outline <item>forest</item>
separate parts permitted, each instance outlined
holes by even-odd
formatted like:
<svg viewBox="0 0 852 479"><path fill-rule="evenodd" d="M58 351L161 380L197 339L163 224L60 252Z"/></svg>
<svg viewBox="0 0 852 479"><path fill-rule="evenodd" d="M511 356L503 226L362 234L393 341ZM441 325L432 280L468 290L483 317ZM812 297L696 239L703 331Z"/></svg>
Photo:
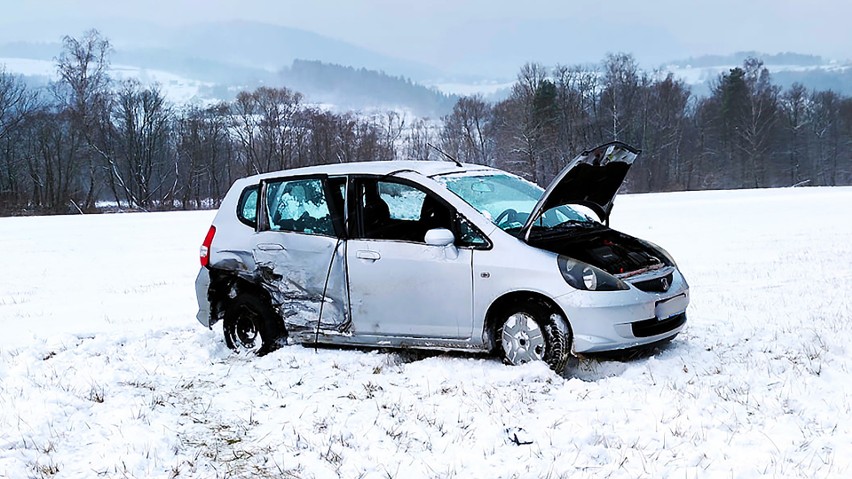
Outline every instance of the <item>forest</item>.
<svg viewBox="0 0 852 479"><path fill-rule="evenodd" d="M438 117L451 110L458 98L416 83L407 78L388 75L383 72L325 63L317 61L294 60L291 66L279 72L280 81L289 88L300 92L310 97L311 101L334 104L337 109L357 109L359 105L367 105L372 110L387 108L403 105L407 111L414 115Z"/></svg>
<svg viewBox="0 0 852 479"><path fill-rule="evenodd" d="M326 163L399 159L446 160L438 149L461 161L503 168L545 186L571 158L584 149L615 139L643 149L623 189L630 192L838 185L852 185L852 99L830 90L810 90L798 83L782 90L758 58L746 58L742 65L720 75L707 96L695 96L687 84L669 74L643 71L631 54L610 54L597 65L552 66L530 63L522 66L507 98L492 103L479 96L459 97L449 114L438 118L415 117L401 109L377 113L341 112L308 102L299 92L285 86L266 86L238 93L233 101L209 105L170 105L160 87L133 80L115 81L109 75L111 44L95 30L76 38L66 36L56 59L57 78L46 87L36 88L0 67L0 215L76 213L110 210L153 210L215 208L234 179L256 173Z"/></svg>

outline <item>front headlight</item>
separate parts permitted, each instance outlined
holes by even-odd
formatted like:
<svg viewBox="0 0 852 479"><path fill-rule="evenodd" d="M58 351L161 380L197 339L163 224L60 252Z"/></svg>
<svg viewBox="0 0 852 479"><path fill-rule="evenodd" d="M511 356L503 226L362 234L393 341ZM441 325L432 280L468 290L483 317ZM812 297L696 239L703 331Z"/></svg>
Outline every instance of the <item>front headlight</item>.
<svg viewBox="0 0 852 479"><path fill-rule="evenodd" d="M610 274L594 266L560 255L558 258L558 265L563 277L568 284L576 289L594 291L605 291L628 290L629 288L626 283Z"/></svg>

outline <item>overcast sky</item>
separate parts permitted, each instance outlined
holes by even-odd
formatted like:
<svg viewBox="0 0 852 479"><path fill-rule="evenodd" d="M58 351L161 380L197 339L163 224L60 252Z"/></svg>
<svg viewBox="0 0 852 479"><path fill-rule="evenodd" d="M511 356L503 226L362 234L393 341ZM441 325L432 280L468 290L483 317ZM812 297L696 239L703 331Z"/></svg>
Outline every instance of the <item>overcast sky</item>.
<svg viewBox="0 0 852 479"><path fill-rule="evenodd" d="M750 50L772 53L787 51L816 54L839 60L852 58L852 32L848 24L852 15L852 3L848 0L599 0L595 1L537 0L425 0L418 2L386 0L66 0L3 0L0 14L1 40L8 41L10 36L77 34L84 26L101 28L112 19L130 19L170 25L238 19L260 21L305 29L387 54L450 69L491 65L496 58L517 64L527 61L570 64L600 60L606 52L631 52L644 64L651 67L662 62L710 53L721 54Z"/></svg>

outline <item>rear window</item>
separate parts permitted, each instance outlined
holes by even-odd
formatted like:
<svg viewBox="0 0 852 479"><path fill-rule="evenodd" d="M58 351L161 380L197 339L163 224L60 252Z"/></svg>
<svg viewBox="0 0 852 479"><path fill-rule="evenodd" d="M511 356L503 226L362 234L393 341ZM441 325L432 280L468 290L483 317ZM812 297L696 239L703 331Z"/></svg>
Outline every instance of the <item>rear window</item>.
<svg viewBox="0 0 852 479"><path fill-rule="evenodd" d="M237 206L237 218L243 223L254 228L257 226L257 206L259 190L258 185L252 185L243 190Z"/></svg>

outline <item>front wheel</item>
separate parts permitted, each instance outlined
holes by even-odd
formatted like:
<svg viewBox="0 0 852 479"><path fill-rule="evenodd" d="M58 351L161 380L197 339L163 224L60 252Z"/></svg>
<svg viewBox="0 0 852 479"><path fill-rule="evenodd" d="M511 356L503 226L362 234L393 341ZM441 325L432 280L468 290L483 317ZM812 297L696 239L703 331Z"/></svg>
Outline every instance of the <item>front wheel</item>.
<svg viewBox="0 0 852 479"><path fill-rule="evenodd" d="M231 300L225 311L223 322L223 330L226 344L229 348L239 352L252 352L261 356L273 351L286 343L287 333L280 319L268 303L255 295L244 293Z"/></svg>
<svg viewBox="0 0 852 479"><path fill-rule="evenodd" d="M498 350L502 352L504 361L513 365L523 364L532 361L544 361L552 369L559 373L564 370L570 354L572 340L570 331L563 316L539 304L531 303L513 307L505 315L498 332L499 346Z"/></svg>

